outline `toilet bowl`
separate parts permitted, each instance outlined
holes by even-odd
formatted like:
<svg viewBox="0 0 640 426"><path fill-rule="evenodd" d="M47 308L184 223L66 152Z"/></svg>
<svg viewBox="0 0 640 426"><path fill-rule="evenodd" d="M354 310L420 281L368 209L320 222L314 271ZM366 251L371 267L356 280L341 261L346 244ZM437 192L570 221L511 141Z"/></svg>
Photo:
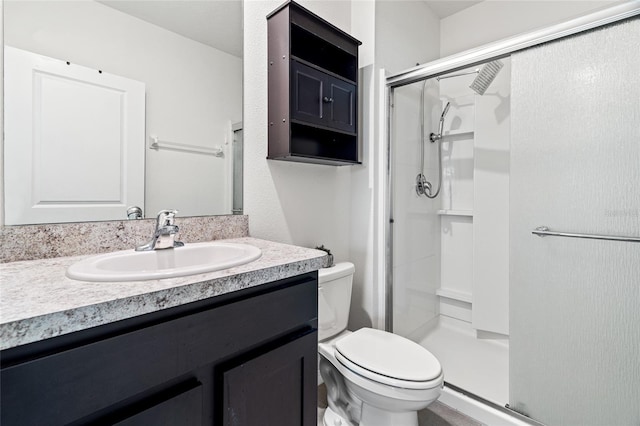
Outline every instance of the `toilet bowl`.
<svg viewBox="0 0 640 426"><path fill-rule="evenodd" d="M423 409L438 398L443 384L443 373L440 363L430 352L416 343L395 334L369 328L364 328L351 332L346 330L354 266L346 262L319 271L319 372L327 387L328 407L323 418L324 426L418 426L417 411Z"/></svg>

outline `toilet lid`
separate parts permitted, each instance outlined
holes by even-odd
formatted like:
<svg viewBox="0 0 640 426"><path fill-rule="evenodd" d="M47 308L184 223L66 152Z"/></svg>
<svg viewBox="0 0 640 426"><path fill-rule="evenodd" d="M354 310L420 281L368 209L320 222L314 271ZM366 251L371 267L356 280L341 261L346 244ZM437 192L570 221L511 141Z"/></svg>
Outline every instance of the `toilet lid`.
<svg viewBox="0 0 640 426"><path fill-rule="evenodd" d="M336 342L336 350L347 360L359 366L376 374L400 380L420 382L433 380L441 374L441 366L437 359L427 350L418 344L400 336L380 330L364 328L352 333Z"/></svg>

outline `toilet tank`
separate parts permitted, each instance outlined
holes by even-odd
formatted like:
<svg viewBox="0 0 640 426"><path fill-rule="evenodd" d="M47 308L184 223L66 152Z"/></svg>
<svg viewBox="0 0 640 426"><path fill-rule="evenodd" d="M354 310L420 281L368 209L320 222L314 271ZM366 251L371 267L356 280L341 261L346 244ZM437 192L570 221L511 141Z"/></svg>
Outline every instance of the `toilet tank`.
<svg viewBox="0 0 640 426"><path fill-rule="evenodd" d="M338 334L346 329L349 315L352 286L353 276L355 269L353 264L348 262L336 263L332 268L323 268L318 271L318 329L319 341L322 341Z"/></svg>

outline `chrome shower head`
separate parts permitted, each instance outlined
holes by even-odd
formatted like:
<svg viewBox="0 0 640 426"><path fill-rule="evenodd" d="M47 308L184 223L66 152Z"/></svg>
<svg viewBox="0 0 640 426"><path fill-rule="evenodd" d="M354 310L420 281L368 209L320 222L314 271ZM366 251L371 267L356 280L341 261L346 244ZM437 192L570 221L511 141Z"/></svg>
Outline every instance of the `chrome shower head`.
<svg viewBox="0 0 640 426"><path fill-rule="evenodd" d="M440 120L443 122L446 115L447 114L450 107L450 102L447 102L446 106L445 107L442 112Z"/></svg>
<svg viewBox="0 0 640 426"><path fill-rule="evenodd" d="M444 108L439 121L439 129L438 134L434 133L431 133L429 139L432 143L442 140L443 134L444 119L445 119L447 113L448 113L450 106L450 102L447 102L447 103Z"/></svg>
<svg viewBox="0 0 640 426"><path fill-rule="evenodd" d="M480 95L483 95L487 89L493 81L501 69L504 65L501 61L495 60L485 64L482 68L477 76L469 87L473 90Z"/></svg>

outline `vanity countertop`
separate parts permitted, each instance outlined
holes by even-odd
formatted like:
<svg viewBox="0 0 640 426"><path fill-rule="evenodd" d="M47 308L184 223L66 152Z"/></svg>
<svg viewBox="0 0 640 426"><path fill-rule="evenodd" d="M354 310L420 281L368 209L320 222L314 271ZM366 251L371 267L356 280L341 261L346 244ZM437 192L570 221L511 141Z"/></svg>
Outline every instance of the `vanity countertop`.
<svg viewBox="0 0 640 426"><path fill-rule="evenodd" d="M80 256L13 262L0 265L0 351L9 348L101 325L224 294L320 269L323 265L326 255L321 251L247 237L219 241L254 245L262 250L262 256L255 261L228 269L195 275L157 280L122 282L86 282L73 280L66 277L65 272L70 265L89 256Z"/></svg>

